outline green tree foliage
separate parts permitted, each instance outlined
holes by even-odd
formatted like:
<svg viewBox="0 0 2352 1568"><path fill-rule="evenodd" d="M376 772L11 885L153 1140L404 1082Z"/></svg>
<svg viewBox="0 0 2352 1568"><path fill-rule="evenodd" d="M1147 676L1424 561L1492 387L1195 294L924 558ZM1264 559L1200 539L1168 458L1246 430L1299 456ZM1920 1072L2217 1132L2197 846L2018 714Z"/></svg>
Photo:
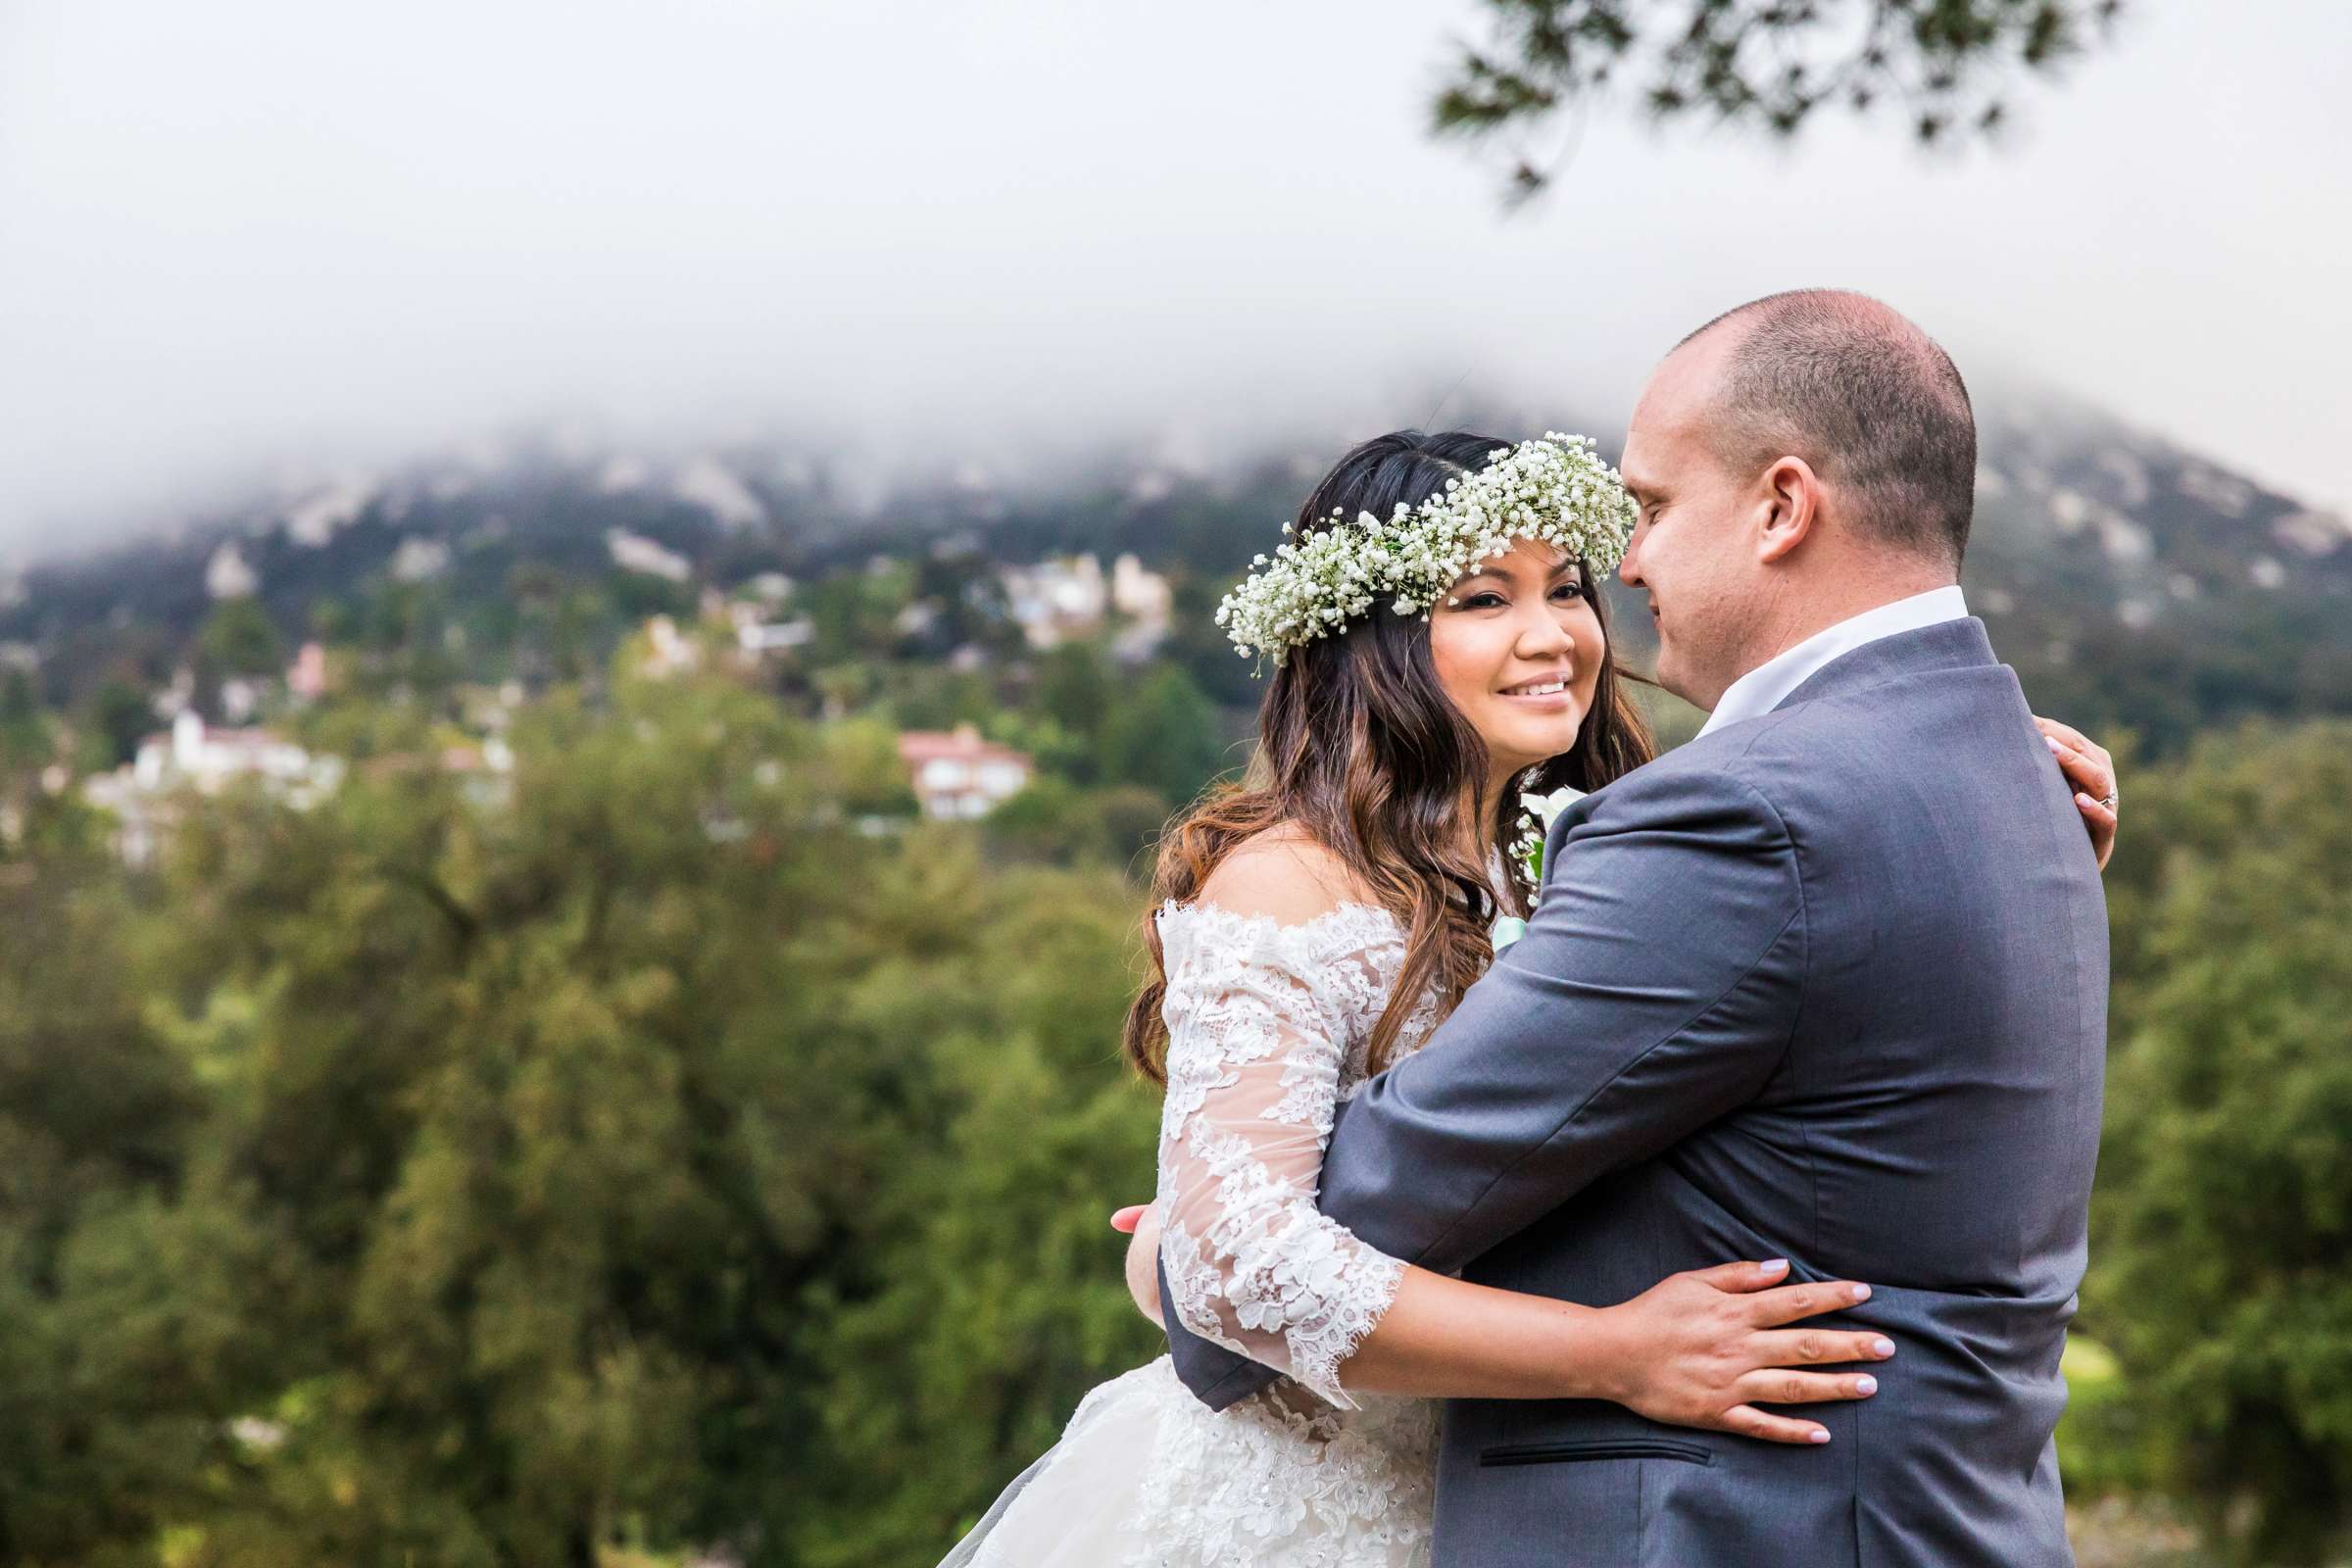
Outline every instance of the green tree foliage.
<svg viewBox="0 0 2352 1568"><path fill-rule="evenodd" d="M2125 1387L2099 1441L2138 1443L2152 1483L2178 1498L2198 1500L2240 1561L2313 1562L2337 1546L2352 1513L2352 725L2317 722L2298 729L2260 727L2205 738L2179 771L2128 777L2129 839L2115 868L2116 985L2112 1067L2083 1327L2116 1353Z"/></svg>
<svg viewBox="0 0 2352 1568"><path fill-rule="evenodd" d="M936 664L908 662L891 666L882 685L882 709L905 730L951 730L960 723L988 726L1001 716L1000 702L991 678L978 670L955 671Z"/></svg>
<svg viewBox="0 0 2352 1568"><path fill-rule="evenodd" d="M909 563L877 557L865 570L833 575L806 590L807 609L816 628L815 651L822 658L863 660L870 658L874 650L891 648L899 640L899 618L914 602L916 568Z"/></svg>
<svg viewBox="0 0 2352 1568"><path fill-rule="evenodd" d="M54 736L49 717L42 708L29 670L13 665L0 670L0 771L16 773L34 768L50 760L54 748Z"/></svg>
<svg viewBox="0 0 2352 1568"><path fill-rule="evenodd" d="M1820 111L1894 109L1922 144L1997 130L2019 78L2050 74L2109 31L2122 0L1858 0L1854 3L1788 3L1785 0L1485 0L1491 33L1484 45L1462 46L1431 108L1436 131L1474 138L1525 137L1616 87L1659 121L1698 115L1789 137ZM1521 199L1543 188L1552 172L1545 157L1520 150L1512 158L1512 192Z"/></svg>
<svg viewBox="0 0 2352 1568"><path fill-rule="evenodd" d="M438 581L407 582L385 580L372 583L358 610L358 635L364 655L359 663L360 687L370 692L442 690L457 678L464 645L447 585Z"/></svg>
<svg viewBox="0 0 2352 1568"><path fill-rule="evenodd" d="M283 652L276 628L259 600L249 595L222 600L209 615L198 636L198 656L201 665L214 677L270 675L283 668Z"/></svg>
<svg viewBox="0 0 2352 1568"><path fill-rule="evenodd" d="M609 598L596 585L581 583L550 564L527 561L511 567L504 582L504 598L514 607L515 630L514 663L518 673L569 683L592 673L598 662L597 649L618 631L620 621Z"/></svg>
<svg viewBox="0 0 2352 1568"><path fill-rule="evenodd" d="M1231 763L1218 711L1192 677L1179 667L1163 664L1115 701L1101 730L1099 749L1102 777L1110 781L1144 786L1170 802L1188 802Z"/></svg>
<svg viewBox="0 0 2352 1568"><path fill-rule="evenodd" d="M96 769L110 768L132 760L142 739L159 727L148 698L133 683L116 677L103 684L92 699L89 719L92 755L84 760Z"/></svg>
<svg viewBox="0 0 2352 1568"><path fill-rule="evenodd" d="M1071 734L1091 740L1097 736L1116 705L1116 681L1100 645L1090 641L1070 641L1059 645L1039 658L1035 701L1040 708Z"/></svg>
<svg viewBox="0 0 2352 1568"><path fill-rule="evenodd" d="M1089 791L1051 774L1044 774L990 814L986 822L989 844L1012 858L1061 864L1098 864L1126 870L1138 882L1149 880L1151 864L1148 853L1170 816L1169 803L1152 789L1134 785L1115 785Z"/></svg>
<svg viewBox="0 0 2352 1568"><path fill-rule="evenodd" d="M415 709L345 703L330 715L356 762L338 793L307 812L241 791L191 800L143 912L113 864L60 848L0 882L0 1561L220 1568L250 1564L595 1564L618 1549L724 1545L750 1564L929 1560L991 1489L1044 1446L1089 1384L1147 1357L1152 1335L1125 1302L1105 1204L1149 1185L1154 1103L1115 1063L1135 914L1132 889L1109 869L983 871L968 829L869 833L862 811L906 795L889 732L861 722L814 727L723 679L651 682L617 669L602 704L560 693L517 716L511 786L444 772Z"/></svg>
<svg viewBox="0 0 2352 1568"><path fill-rule="evenodd" d="M0 1561L68 1562L115 1531L151 1528L175 1500L186 1501L191 1474L210 1446L198 1411L223 1411L215 1369L236 1317L217 1314L206 1285L220 1255L187 1257L188 1231L158 1223L165 1198L183 1178L196 1093L189 1072L142 1018L138 993L120 982L132 965L123 902L106 866L74 854L14 864L0 886ZM155 1289L171 1261L188 1264L184 1276Z"/></svg>
<svg viewBox="0 0 2352 1568"><path fill-rule="evenodd" d="M256 1472L277 1506L233 1508L239 1551L258 1550L264 1513L290 1512L270 1554L316 1561L337 1539L293 1500L360 1493L379 1511L361 1533L437 1561L593 1562L598 1544L639 1530L669 1541L737 1517L746 1457L800 1471L807 1376L790 1356L794 1298L824 1270L846 1211L881 1170L866 1093L893 1072L887 1052L847 1058L822 1003L840 955L861 951L840 931L873 851L833 826L821 748L763 702L716 685L622 688L612 714L551 702L516 728L515 813L478 811L435 766L388 757L314 814L222 810L191 836L176 875L198 921L172 954L176 972L209 988L187 1045L220 1087L222 1152L298 1249L312 1291L278 1336L280 1386L257 1392L261 1410L297 1410L284 1443Z"/></svg>
<svg viewBox="0 0 2352 1568"><path fill-rule="evenodd" d="M853 812L910 817L918 808L906 765L899 753L896 729L876 719L861 717L839 720L822 727L821 736L829 773L840 806Z"/></svg>
<svg viewBox="0 0 2352 1568"><path fill-rule="evenodd" d="M0 872L0 1560L71 1568L672 1563L710 1546L759 1568L924 1567L1055 1434L1086 1388L1149 1357L1156 1339L1126 1303L1104 1207L1149 1187L1155 1100L1116 1060L1150 835L1240 752L1186 659L1123 675L1090 646L979 679L844 656L816 682L847 713L818 722L715 675L658 682L603 653L610 607L552 578L517 600L517 655L554 660L563 606L580 605L582 677L514 716L511 776L444 772L446 692L379 703L368 691L428 676L451 624L426 592L379 593L375 677L306 711L304 739L350 760L342 788L307 812L246 791L187 800L161 869L124 872L74 796L24 795L22 842ZM2352 1070L2342 1049L2352 1005L2352 730L2338 722L2209 736L2184 763L2126 768L2127 837L2112 876L2117 983L2109 1126L2064 1452L2071 1485L2192 1501L2246 1561L2314 1559L2341 1533L2352 1461L2352 1299L2339 1262L2352 1239ZM1034 785L975 831L916 820L892 725L905 710L960 718L994 697L983 725L1046 764ZM842 633L899 600L902 584L879 572L850 577ZM121 743L152 726L137 689L122 686Z"/></svg>
<svg viewBox="0 0 2352 1568"><path fill-rule="evenodd" d="M988 814L987 829L991 842L1013 856L1061 863L1100 857L1103 852L1100 818L1087 792L1065 779L1049 773L1040 776Z"/></svg>
<svg viewBox="0 0 2352 1568"><path fill-rule="evenodd" d="M907 894L927 905L924 918L975 934L955 952L883 967L858 989L846 1026L876 1040L920 1040L941 1094L910 1130L908 1163L863 1214L856 1272L815 1292L809 1343L831 1373L823 1428L837 1486L796 1524L797 1559L815 1568L931 1564L1018 1470L1051 1446L1087 1388L1152 1355L1158 1336L1132 1308L1119 1270L1122 1241L1103 1224L1109 1203L1150 1191L1157 1102L1118 1065L1116 1026L1128 998L1136 917L1131 893L1115 875L981 877L967 855L929 856Z"/></svg>

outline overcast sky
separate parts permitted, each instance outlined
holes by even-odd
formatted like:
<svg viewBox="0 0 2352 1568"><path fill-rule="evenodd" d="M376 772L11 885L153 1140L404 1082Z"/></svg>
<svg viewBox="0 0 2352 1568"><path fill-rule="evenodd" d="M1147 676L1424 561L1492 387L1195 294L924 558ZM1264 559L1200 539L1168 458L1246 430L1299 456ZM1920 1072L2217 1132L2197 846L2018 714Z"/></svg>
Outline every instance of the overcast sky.
<svg viewBox="0 0 2352 1568"><path fill-rule="evenodd" d="M1654 355L1717 309L1780 287L1832 282L1882 294L1945 340L1981 388L2004 373L2055 383L2327 506L2352 504L2352 290L2344 283L2352 206L2352 9L2333 0L2136 0L2119 42L2026 94L2005 149L1925 158L1886 123L1822 122L1788 150L1699 127L1654 130L1604 111L1542 207L1504 214L1494 168L1421 133L1448 35L1477 25L1471 5L1392 0L412 0L365 7L307 0L0 0L0 554L15 558L140 518L155 500L281 460L376 460L518 420L558 416L680 435L818 426L890 454L1145 435L1205 455L1253 430L1360 432L1428 417L1433 388L1619 421Z"/></svg>

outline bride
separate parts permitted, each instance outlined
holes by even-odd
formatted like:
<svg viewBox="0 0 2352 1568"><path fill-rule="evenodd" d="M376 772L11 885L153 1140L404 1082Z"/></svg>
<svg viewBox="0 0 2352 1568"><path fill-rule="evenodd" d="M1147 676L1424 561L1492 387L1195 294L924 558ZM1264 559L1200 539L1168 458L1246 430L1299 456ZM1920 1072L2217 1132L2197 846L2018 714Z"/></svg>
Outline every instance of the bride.
<svg viewBox="0 0 2352 1568"><path fill-rule="evenodd" d="M1780 1286L1787 1263L1734 1262L1666 1280L1635 1299L1602 1309L1489 1289L1411 1267L1369 1249L1314 1206L1335 1106L1424 1038L1493 959L1495 941L1528 912L1532 879L1504 861L1525 848L1521 796L1596 789L1650 759L1653 744L1612 662L1596 577L1620 559L1634 512L1612 469L1568 437L1512 445L1473 434L1397 432L1357 446L1312 492L1279 552L1218 612L1241 647L1276 656L1250 778L1185 812L1163 837L1147 938L1155 966L1125 1026L1127 1056L1165 1088L1156 1199L1130 1250L1130 1285L1155 1321L1163 1298L1193 1332L1287 1373L1288 1380L1218 1412L1193 1398L1165 1356L1092 1390L1054 1448L1014 1482L942 1568L1416 1568L1427 1563L1439 1396L1613 1399L1657 1420L1800 1444L1829 1440L1819 1423L1756 1407L1869 1397L1876 1380L1852 1369L1896 1351L1877 1335L1785 1327L1865 1298L1868 1288L1845 1282ZM1376 1322L1385 1341L1439 1348L1443 1386L1404 1388L1350 1359ZM2061 765L2085 799L2109 795L2106 756L2072 731L2043 721ZM2114 831L2104 808L2084 809L2103 864Z"/></svg>

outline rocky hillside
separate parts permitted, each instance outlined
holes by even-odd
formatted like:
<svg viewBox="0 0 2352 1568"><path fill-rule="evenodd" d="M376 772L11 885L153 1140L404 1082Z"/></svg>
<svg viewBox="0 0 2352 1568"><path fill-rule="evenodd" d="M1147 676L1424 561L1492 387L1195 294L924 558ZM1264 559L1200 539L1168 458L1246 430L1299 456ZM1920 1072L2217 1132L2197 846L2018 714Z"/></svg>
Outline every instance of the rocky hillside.
<svg viewBox="0 0 2352 1568"><path fill-rule="evenodd" d="M1324 454L1266 454L1214 477L1108 459L1088 471L1018 483L970 468L882 496L850 493L825 464L778 445L661 458L549 443L478 451L383 474L342 476L288 488L105 554L40 564L0 588L0 639L18 662L37 664L49 700L68 705L109 675L151 683L165 679L218 600L251 592L288 639L338 629L420 592L466 609L487 631L475 656L496 662L500 627L534 599L593 584L623 621L768 572L807 578L862 566L876 554L915 558L951 551L1020 563L1059 550L1132 551L1178 581L1180 615L1200 615L1318 472ZM2250 714L2352 710L2352 524L2270 490L2226 466L2058 399L2006 399L1987 416L1968 587L2037 707L2106 730L2129 725L2153 750L2175 750L2193 730Z"/></svg>

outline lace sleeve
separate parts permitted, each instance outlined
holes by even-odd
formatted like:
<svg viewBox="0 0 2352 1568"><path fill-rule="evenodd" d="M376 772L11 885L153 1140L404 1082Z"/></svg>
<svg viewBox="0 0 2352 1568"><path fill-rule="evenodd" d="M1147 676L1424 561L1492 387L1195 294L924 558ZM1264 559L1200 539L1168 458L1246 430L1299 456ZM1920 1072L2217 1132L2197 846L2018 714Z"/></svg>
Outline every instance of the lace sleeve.
<svg viewBox="0 0 2352 1568"><path fill-rule="evenodd" d="M1158 1172L1161 1253L1174 1311L1193 1334L1284 1372L1336 1405L1353 1408L1337 1372L1394 1299L1403 1269L1316 1209L1324 1151L1331 1132L1352 1007L1380 990L1365 947L1378 939L1380 912L1349 905L1298 926L1195 905L1162 912L1161 931L1168 977L1163 1009L1170 1034Z"/></svg>

